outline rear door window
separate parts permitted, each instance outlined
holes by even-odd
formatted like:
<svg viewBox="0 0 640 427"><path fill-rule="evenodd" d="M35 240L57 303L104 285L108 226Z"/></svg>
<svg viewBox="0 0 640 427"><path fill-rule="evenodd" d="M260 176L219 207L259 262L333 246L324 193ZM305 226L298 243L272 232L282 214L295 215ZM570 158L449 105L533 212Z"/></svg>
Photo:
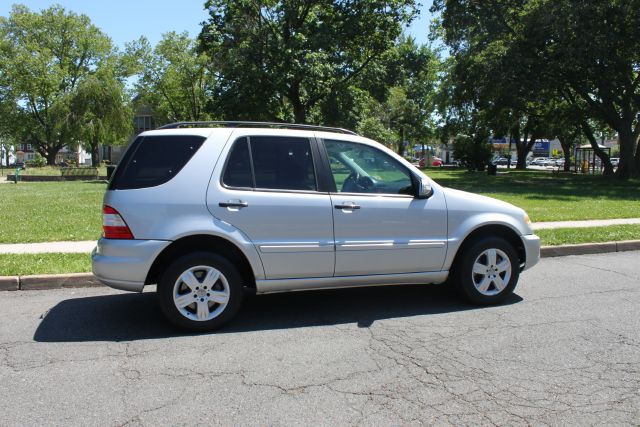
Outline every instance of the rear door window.
<svg viewBox="0 0 640 427"><path fill-rule="evenodd" d="M236 141L229 156L223 178L223 182L226 186L240 188L251 188L253 185L251 163L247 138L243 138L237 141Z"/></svg>
<svg viewBox="0 0 640 427"><path fill-rule="evenodd" d="M238 188L250 188L270 190L283 190L316 191L317 185L310 140L306 138L294 137L253 136L237 140L231 150L222 178L223 184L229 187Z"/></svg>
<svg viewBox="0 0 640 427"><path fill-rule="evenodd" d="M109 186L110 190L138 189L157 186L166 183L176 176L201 146L206 138L195 135L156 135L137 138L130 146L115 172Z"/></svg>

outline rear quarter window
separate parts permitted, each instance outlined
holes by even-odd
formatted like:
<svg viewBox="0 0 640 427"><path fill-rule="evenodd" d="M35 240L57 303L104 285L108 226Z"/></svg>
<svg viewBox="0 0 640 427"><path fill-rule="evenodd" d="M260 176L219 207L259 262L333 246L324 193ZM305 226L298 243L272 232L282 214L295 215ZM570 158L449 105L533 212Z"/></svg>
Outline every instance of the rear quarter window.
<svg viewBox="0 0 640 427"><path fill-rule="evenodd" d="M128 149L115 172L109 185L110 190L138 189L157 186L166 183L179 173L202 145L205 140L203 136L191 135L156 135L137 138Z"/></svg>

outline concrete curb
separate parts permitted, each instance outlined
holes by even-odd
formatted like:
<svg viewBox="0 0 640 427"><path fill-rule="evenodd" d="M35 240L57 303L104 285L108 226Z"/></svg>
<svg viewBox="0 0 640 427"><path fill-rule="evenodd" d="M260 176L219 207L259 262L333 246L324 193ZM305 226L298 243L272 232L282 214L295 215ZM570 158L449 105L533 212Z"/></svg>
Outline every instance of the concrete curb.
<svg viewBox="0 0 640 427"><path fill-rule="evenodd" d="M42 290L68 288L78 288L104 286L94 277L92 273L69 273L67 274L54 274L40 275L18 276L0 276L0 291L33 290Z"/></svg>
<svg viewBox="0 0 640 427"><path fill-rule="evenodd" d="M20 283L19 290L37 290L46 289L69 288L89 287L102 286L102 284L94 277L92 273L72 273L68 274L42 275L21 276L19 277Z"/></svg>
<svg viewBox="0 0 640 427"><path fill-rule="evenodd" d="M541 257L545 258L552 257L556 257L572 255L578 255L595 254L627 251L640 250L640 240L631 240L627 241L591 243L570 245L552 246L545 246L541 248Z"/></svg>
<svg viewBox="0 0 640 427"><path fill-rule="evenodd" d="M19 289L19 277L17 276L0 276L0 291L15 291Z"/></svg>
<svg viewBox="0 0 640 427"><path fill-rule="evenodd" d="M72 273L70 274L38 275L26 276L0 276L0 291L31 290L38 290L68 288L92 287L103 286L91 273ZM628 241L591 243L571 245L553 246L545 246L541 248L541 258L558 257L572 255L579 255L607 253L640 250L640 240L632 240Z"/></svg>

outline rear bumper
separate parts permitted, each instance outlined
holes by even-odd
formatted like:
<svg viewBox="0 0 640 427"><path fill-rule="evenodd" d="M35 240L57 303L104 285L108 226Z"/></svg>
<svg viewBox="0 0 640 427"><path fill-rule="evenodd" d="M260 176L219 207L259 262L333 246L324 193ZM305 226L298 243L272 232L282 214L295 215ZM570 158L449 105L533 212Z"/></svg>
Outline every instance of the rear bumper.
<svg viewBox="0 0 640 427"><path fill-rule="evenodd" d="M92 254L92 270L95 277L104 284L113 288L128 291L141 292L144 287L146 278L152 264L161 251L172 242L156 240L121 240L100 238Z"/></svg>
<svg viewBox="0 0 640 427"><path fill-rule="evenodd" d="M540 246L541 248L540 238L536 235L533 234L529 235L522 236L523 243L524 245L526 258L525 265L523 271L530 268L539 262L540 258Z"/></svg>

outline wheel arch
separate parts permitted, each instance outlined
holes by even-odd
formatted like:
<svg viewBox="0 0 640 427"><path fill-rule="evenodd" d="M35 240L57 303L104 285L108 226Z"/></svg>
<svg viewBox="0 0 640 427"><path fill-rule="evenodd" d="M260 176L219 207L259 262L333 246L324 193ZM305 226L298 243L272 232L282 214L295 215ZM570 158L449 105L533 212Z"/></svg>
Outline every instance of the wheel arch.
<svg viewBox="0 0 640 427"><path fill-rule="evenodd" d="M215 253L225 257L237 267L243 279L245 286L255 290L256 279L253 269L249 260L239 247L232 242L219 236L201 234L182 237L174 241L159 254L154 261L148 273L145 281L145 285L157 283L162 273L165 269L175 258L188 253L202 251Z"/></svg>
<svg viewBox="0 0 640 427"><path fill-rule="evenodd" d="M454 268L460 256L466 248L470 246L479 240L486 237L500 237L512 244L519 258L519 268L521 271L526 263L526 251L522 240L519 233L511 227L505 224L484 224L470 231L464 238L458 248L451 264L451 268Z"/></svg>

